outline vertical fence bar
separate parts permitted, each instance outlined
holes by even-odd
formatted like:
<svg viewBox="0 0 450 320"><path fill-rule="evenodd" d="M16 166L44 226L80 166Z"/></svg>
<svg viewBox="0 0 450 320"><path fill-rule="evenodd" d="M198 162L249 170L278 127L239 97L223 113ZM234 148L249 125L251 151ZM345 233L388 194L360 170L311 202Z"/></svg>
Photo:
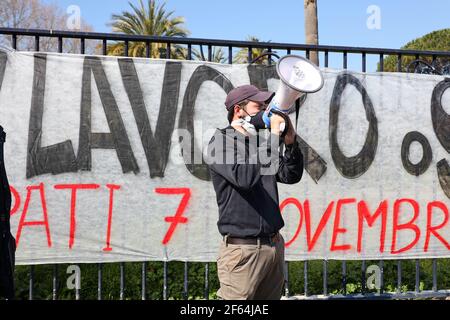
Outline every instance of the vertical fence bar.
<svg viewBox="0 0 450 320"><path fill-rule="evenodd" d="M382 260L379 261L380 275L380 293L383 293L384 289L383 290L384 286L384 261Z"/></svg>
<svg viewBox="0 0 450 320"><path fill-rule="evenodd" d="M362 72L366 72L366 54L364 51L362 54Z"/></svg>
<svg viewBox="0 0 450 320"><path fill-rule="evenodd" d="M53 269L52 284L53 289L52 292L52 298L53 300L57 300L57 281L58 265L54 264L56 265L53 265Z"/></svg>
<svg viewBox="0 0 450 320"><path fill-rule="evenodd" d="M306 53L305 51L306 57L308 59L310 59L310 50L308 49L306 49Z"/></svg>
<svg viewBox="0 0 450 320"><path fill-rule="evenodd" d="M63 52L63 39L62 37L58 37L58 52L61 53Z"/></svg>
<svg viewBox="0 0 450 320"><path fill-rule="evenodd" d="M127 39L124 43L124 56L127 57L129 56L129 42Z"/></svg>
<svg viewBox="0 0 450 320"><path fill-rule="evenodd" d="M252 48L250 45L248 48L248 54L247 59L249 64L252 60Z"/></svg>
<svg viewBox="0 0 450 320"><path fill-rule="evenodd" d="M29 300L33 300L33 296L34 278L34 267L32 264L30 267L29 285Z"/></svg>
<svg viewBox="0 0 450 320"><path fill-rule="evenodd" d="M142 279L141 280L141 300L146 300L146 290L147 272L147 262L142 262L142 266L141 275Z"/></svg>
<svg viewBox="0 0 450 320"><path fill-rule="evenodd" d="M208 45L208 61L210 61L211 63L212 59L212 46L210 45Z"/></svg>
<svg viewBox="0 0 450 320"><path fill-rule="evenodd" d="M308 296L309 292L308 294L308 262L306 259L304 262L304 284L305 296Z"/></svg>
<svg viewBox="0 0 450 320"><path fill-rule="evenodd" d="M151 56L151 45L149 40L146 40L145 44L146 46L146 58L150 58Z"/></svg>
<svg viewBox="0 0 450 320"><path fill-rule="evenodd" d="M228 64L232 64L232 46L229 46L228 49Z"/></svg>
<svg viewBox="0 0 450 320"><path fill-rule="evenodd" d="M346 287L347 283L347 265L345 260L343 261L342 262L342 280L343 294L346 295L347 293Z"/></svg>
<svg viewBox="0 0 450 320"><path fill-rule="evenodd" d="M39 36L35 36L35 51L39 52L40 50L40 40Z"/></svg>
<svg viewBox="0 0 450 320"><path fill-rule="evenodd" d="M77 275L76 281L75 292L75 300L80 300L80 289L78 285L79 284L81 284L81 279L79 279L80 275Z"/></svg>
<svg viewBox="0 0 450 320"><path fill-rule="evenodd" d="M366 293L366 261L364 260L362 260L361 271L361 293L364 294Z"/></svg>
<svg viewBox="0 0 450 320"><path fill-rule="evenodd" d="M14 34L12 36L12 47L15 51L17 48L17 36L18 35Z"/></svg>
<svg viewBox="0 0 450 320"><path fill-rule="evenodd" d="M81 48L81 54L85 54L85 38L81 38L80 41L81 41L81 45L80 50Z"/></svg>
<svg viewBox="0 0 450 320"><path fill-rule="evenodd" d="M416 293L419 293L420 289L420 261L421 260L417 259L415 261L415 289Z"/></svg>
<svg viewBox="0 0 450 320"><path fill-rule="evenodd" d="M188 53L187 58L188 60L192 60L192 45L190 44L188 44Z"/></svg>
<svg viewBox="0 0 450 320"><path fill-rule="evenodd" d="M107 39L103 39L102 42L102 54L106 56L107 54Z"/></svg>
<svg viewBox="0 0 450 320"><path fill-rule="evenodd" d="M325 50L324 54L325 56L325 68L328 68L329 64L329 54L328 50Z"/></svg>
<svg viewBox="0 0 450 320"><path fill-rule="evenodd" d="M189 262L185 261L184 266L184 281L183 298L184 300L188 300L188 267L188 263Z"/></svg>
<svg viewBox="0 0 450 320"><path fill-rule="evenodd" d="M272 65L272 55L269 54L268 59L268 64L271 65ZM268 53L272 53L272 49L270 46L268 49Z"/></svg>
<svg viewBox="0 0 450 320"><path fill-rule="evenodd" d="M438 289L437 288L437 259L435 258L433 259L432 260L432 269L433 285L432 289L435 293Z"/></svg>
<svg viewBox="0 0 450 320"><path fill-rule="evenodd" d="M163 300L167 300L167 266L167 261L164 261L163 264Z"/></svg>
<svg viewBox="0 0 450 320"><path fill-rule="evenodd" d="M81 278L81 269L80 272L76 272L75 275L75 300L78 301L80 300L80 296ZM78 265L77 267L79 267Z"/></svg>
<svg viewBox="0 0 450 320"><path fill-rule="evenodd" d="M205 264L205 285L204 290L205 288L204 295L205 300L209 300L209 264L207 261Z"/></svg>
<svg viewBox="0 0 450 320"><path fill-rule="evenodd" d="M285 282L284 280L285 286L285 296L288 297L289 297L289 262L287 261L285 261L284 268L284 276Z"/></svg>
<svg viewBox="0 0 450 320"><path fill-rule="evenodd" d="M398 59L397 64L397 72L401 72L402 70L402 56L403 55L399 54L397 56Z"/></svg>
<svg viewBox="0 0 450 320"><path fill-rule="evenodd" d="M383 72L384 70L384 55L381 53L379 56L379 66L380 72Z"/></svg>
<svg viewBox="0 0 450 320"><path fill-rule="evenodd" d="M169 43L167 43L166 55L166 59L171 59L171 44Z"/></svg>
<svg viewBox="0 0 450 320"><path fill-rule="evenodd" d="M347 51L343 51L343 69L347 69Z"/></svg>
<svg viewBox="0 0 450 320"><path fill-rule="evenodd" d="M98 263L98 283L97 294L97 298L98 300L102 300L102 271L103 265L102 263Z"/></svg>
<svg viewBox="0 0 450 320"><path fill-rule="evenodd" d="M402 290L401 288L402 284L402 271L401 260L397 260L397 293L400 294Z"/></svg>
<svg viewBox="0 0 450 320"><path fill-rule="evenodd" d="M287 52L288 55L291 54L291 49L289 48L288 47Z"/></svg>
<svg viewBox="0 0 450 320"><path fill-rule="evenodd" d="M328 295L328 274L327 270L328 262L327 260L323 260L323 295L326 296Z"/></svg>
<svg viewBox="0 0 450 320"><path fill-rule="evenodd" d="M121 262L120 265L120 300L124 300L125 281L125 266L124 262Z"/></svg>

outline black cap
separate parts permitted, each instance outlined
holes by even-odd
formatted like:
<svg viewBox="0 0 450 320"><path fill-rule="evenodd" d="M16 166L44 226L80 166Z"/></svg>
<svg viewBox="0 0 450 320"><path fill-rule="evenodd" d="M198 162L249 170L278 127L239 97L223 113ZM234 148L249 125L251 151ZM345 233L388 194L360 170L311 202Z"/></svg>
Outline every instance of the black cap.
<svg viewBox="0 0 450 320"><path fill-rule="evenodd" d="M235 105L247 99L251 101L260 102L268 102L272 99L275 94L274 92L267 91L263 91L259 90L256 86L252 85L243 85L236 88L230 91L226 98L225 103L226 109L229 110Z"/></svg>

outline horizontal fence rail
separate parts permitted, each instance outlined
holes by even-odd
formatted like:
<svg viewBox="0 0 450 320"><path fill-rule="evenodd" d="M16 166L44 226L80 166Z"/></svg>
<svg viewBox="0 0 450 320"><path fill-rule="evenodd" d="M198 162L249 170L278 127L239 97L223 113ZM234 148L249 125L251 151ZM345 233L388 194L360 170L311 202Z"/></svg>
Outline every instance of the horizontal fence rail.
<svg viewBox="0 0 450 320"><path fill-rule="evenodd" d="M212 61L214 47L228 47L226 63L233 64L233 48L248 49L247 63L253 61L252 48L264 49L269 53L275 50L286 50L286 54L290 54L294 51L302 51L308 59L312 50L324 54L319 58L325 68L330 66L330 53L342 54L342 62L341 67L346 70L349 66L349 54L358 54L361 59L360 72L367 72L368 55L376 55L378 60L378 71L384 71L384 59L388 56L397 56L396 71L408 71L402 64L402 57L414 57L417 61L421 58L429 58L433 63L438 58L450 59L450 52L444 51L429 51L356 47L279 43L172 37L167 37L102 33L26 29L0 28L0 35L10 37L12 49L17 49L23 37L30 37L34 39L34 51L40 51L41 45L41 38L54 38L58 40L57 51L63 53L64 39L75 39L80 41L80 54L86 54L86 40L94 40L101 41L101 54L107 55L108 42L124 42L124 55L129 56L130 42L141 42L146 44L145 54L148 59L151 55L151 43L161 43L166 45L166 49L160 58L171 58L171 48L175 45L185 45L187 51L186 59L193 60L193 46L200 46L202 60ZM322 282L323 289L321 294L311 293L309 289L310 274L310 266L308 261L300 262L285 262L285 276L284 299L404 299L427 298L441 298L450 296L450 289L438 289L438 281L439 277L437 263L439 259L432 259L432 290L421 289L421 279L420 260L415 260L415 276L414 291L402 291L403 268L401 263L408 260L396 260L396 278L395 289L391 292L386 292L385 271L387 261L379 260L377 266L380 271L379 288L374 292L367 287L367 271L369 266L366 261L360 261L359 293L349 292L349 273L347 261L341 261L341 273L332 276L340 277L341 284L338 293L331 293L330 288L330 261L322 260ZM142 300L147 300L149 292L154 291L161 292L161 298L165 300L170 298L169 285L170 285L169 274L171 263L164 261L161 267L163 280L161 288L149 288L147 284L148 278L148 262L142 262L140 270L141 274L140 296ZM292 292L292 288L290 266L296 263L303 263L303 292ZM119 263L119 300L127 299L126 274L125 263ZM203 299L209 299L212 294L210 284L212 272L210 268L210 263L202 263L204 270L204 286ZM104 300L104 264L100 263L97 266L97 300ZM189 266L196 263L184 262L182 285L182 299L189 299ZM31 301L34 297L35 277L35 266L31 265L29 268L28 297ZM58 265L53 266L51 298L58 299ZM82 299L79 288L75 288L75 299ZM204 45L207 49L206 55L203 51ZM271 58L267 62L271 64Z"/></svg>
<svg viewBox="0 0 450 320"><path fill-rule="evenodd" d="M293 50L314 51L344 53L361 53L372 54L395 55L419 55L423 56L450 57L449 52L443 51L432 51L410 50L379 48L355 47L318 45L296 44L268 42L239 41L195 38L171 37L150 36L142 35L133 35L102 33L62 31L31 29L0 28L0 34L11 35L13 38L19 36L34 36L37 40L41 37L78 39L82 41L87 39L96 40L139 42L147 42L171 44L198 45L202 45L224 47L246 48L250 47L254 48L289 49Z"/></svg>

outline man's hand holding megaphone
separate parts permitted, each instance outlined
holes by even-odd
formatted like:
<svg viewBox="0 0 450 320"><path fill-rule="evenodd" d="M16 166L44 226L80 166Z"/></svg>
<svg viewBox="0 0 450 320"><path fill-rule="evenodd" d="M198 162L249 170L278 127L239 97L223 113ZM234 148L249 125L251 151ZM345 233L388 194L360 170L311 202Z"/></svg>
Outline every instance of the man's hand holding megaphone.
<svg viewBox="0 0 450 320"><path fill-rule="evenodd" d="M280 136L284 139L284 143L289 146L295 142L296 134L294 127L288 115L281 112L276 111L272 111L273 113L270 118L270 129L272 133Z"/></svg>

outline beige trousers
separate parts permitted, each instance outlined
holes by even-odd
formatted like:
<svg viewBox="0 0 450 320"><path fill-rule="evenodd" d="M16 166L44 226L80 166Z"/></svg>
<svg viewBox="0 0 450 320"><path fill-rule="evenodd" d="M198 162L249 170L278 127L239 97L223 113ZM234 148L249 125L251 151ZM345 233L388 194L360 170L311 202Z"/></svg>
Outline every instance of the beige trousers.
<svg viewBox="0 0 450 320"><path fill-rule="evenodd" d="M285 243L283 237L279 233L277 241L271 245L248 245L226 244L224 240L221 244L217 261L218 276L220 284L220 288L217 293L220 298L226 300L278 300L281 298L284 281L284 257Z"/></svg>

